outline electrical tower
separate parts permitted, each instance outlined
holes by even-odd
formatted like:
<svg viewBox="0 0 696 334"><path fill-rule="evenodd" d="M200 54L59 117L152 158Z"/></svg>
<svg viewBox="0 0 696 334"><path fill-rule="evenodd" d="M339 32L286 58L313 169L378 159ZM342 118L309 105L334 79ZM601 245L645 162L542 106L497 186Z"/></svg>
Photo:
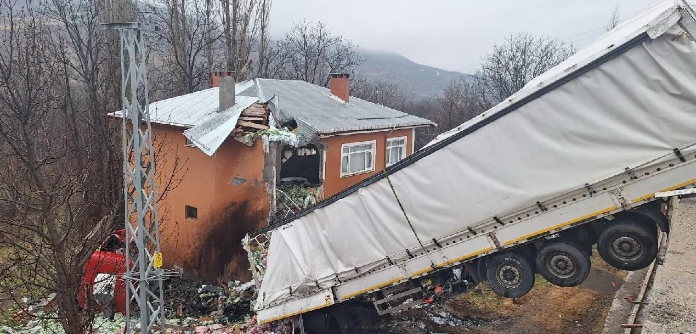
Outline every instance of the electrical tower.
<svg viewBox="0 0 696 334"><path fill-rule="evenodd" d="M125 277L127 287L126 320L126 334L131 332L131 310L132 300L136 301L140 314L140 333L149 334L154 327L164 334L165 316L163 294L161 260L155 185L155 166L149 108L148 91L143 32L155 28L136 22L103 24L103 29L119 30L121 47L122 99L124 174L126 247L126 263L127 269Z"/></svg>

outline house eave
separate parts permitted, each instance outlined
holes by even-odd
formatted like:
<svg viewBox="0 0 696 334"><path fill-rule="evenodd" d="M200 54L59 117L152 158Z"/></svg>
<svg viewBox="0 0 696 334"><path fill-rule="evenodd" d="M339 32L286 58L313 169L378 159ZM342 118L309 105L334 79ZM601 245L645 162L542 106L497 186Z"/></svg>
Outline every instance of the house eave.
<svg viewBox="0 0 696 334"><path fill-rule="evenodd" d="M386 127L382 126L376 127L365 127L349 129L344 129L328 131L319 131L318 134L320 138L324 138L343 135L348 135L366 133L371 133L388 131L395 130L418 128L429 127L433 127L438 126L434 123L421 123L417 124L406 124Z"/></svg>

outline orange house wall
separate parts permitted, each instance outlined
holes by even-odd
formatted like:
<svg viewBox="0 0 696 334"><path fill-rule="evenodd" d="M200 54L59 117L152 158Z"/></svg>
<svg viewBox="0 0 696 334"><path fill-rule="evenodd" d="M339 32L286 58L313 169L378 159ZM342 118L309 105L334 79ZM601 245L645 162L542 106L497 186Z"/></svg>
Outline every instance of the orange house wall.
<svg viewBox="0 0 696 334"><path fill-rule="evenodd" d="M346 135L342 135L323 138L322 141L326 146L326 159L325 172L324 193L325 199L383 170L386 166L386 144L387 138L403 137L407 137L406 144L406 156L413 154L412 147L413 133L412 129L400 129L400 130L376 132L370 133L361 133ZM375 170L370 172L363 173L344 177L341 177L341 171L342 145L346 144L376 140L376 145Z"/></svg>
<svg viewBox="0 0 696 334"><path fill-rule="evenodd" d="M241 245L241 240L247 232L255 230L266 225L267 214L270 209L263 176L264 154L260 140L250 147L228 138L211 158L196 147L186 147L182 128L153 124L153 143L156 151L161 152L157 156L158 192L163 193L171 179L173 184L158 205L160 220L161 244L165 267L179 266L197 269L204 278L211 280L221 277L228 278L229 273L240 279L250 279L246 254ZM198 208L198 220L186 219L185 209L186 205ZM179 170L172 179L171 175L175 169Z"/></svg>
<svg viewBox="0 0 696 334"><path fill-rule="evenodd" d="M241 245L241 241L245 234L267 225L267 217L270 207L263 177L264 165L263 145L259 139L251 148L229 137L211 158L196 147L186 147L182 128L153 124L153 143L158 152L156 164L158 178L157 189L159 195L167 188L165 196L158 204L160 223L161 244L165 267L181 266L185 268L196 269L205 279L213 281L219 278L228 278L230 273L236 278L244 280L250 279L247 256ZM407 137L406 154L412 155L412 128L400 130L346 135L322 138L326 148L324 196L329 197L357 183L386 168L386 138ZM344 144L376 140L375 171L345 177L341 177L341 146ZM186 205L198 208L198 220L186 220L185 209ZM175 168L178 172L171 178Z"/></svg>

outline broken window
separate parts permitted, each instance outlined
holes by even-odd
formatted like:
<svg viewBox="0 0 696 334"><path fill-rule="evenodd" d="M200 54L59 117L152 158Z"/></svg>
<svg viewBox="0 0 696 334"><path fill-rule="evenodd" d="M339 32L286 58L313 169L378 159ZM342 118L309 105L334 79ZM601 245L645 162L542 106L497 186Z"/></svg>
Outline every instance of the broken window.
<svg viewBox="0 0 696 334"><path fill-rule="evenodd" d="M406 155L406 145L407 137L399 137L395 138L390 138L387 140L386 157L386 166L390 166L403 159Z"/></svg>
<svg viewBox="0 0 696 334"><path fill-rule="evenodd" d="M308 185L318 185L321 183L320 174L321 155L317 146L311 144L306 146L295 148L291 146L286 146L282 149L281 154L280 183L288 183Z"/></svg>
<svg viewBox="0 0 696 334"><path fill-rule="evenodd" d="M376 141L371 141L367 142L363 142L344 144L343 143L342 148L341 177L347 176L363 172L374 170L375 151Z"/></svg>
<svg viewBox="0 0 696 334"><path fill-rule="evenodd" d="M190 206L185 206L185 209L186 219L193 220L197 220L197 208Z"/></svg>

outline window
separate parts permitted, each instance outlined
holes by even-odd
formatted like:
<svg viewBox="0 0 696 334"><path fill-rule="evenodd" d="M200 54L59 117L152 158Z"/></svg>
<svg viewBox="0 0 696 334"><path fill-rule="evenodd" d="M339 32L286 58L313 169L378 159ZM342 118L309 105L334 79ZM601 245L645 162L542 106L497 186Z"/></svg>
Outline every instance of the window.
<svg viewBox="0 0 696 334"><path fill-rule="evenodd" d="M376 168L374 166L376 141L370 141L368 142L363 142L344 144L342 146L341 177L348 176L364 172L372 171Z"/></svg>
<svg viewBox="0 0 696 334"><path fill-rule="evenodd" d="M395 138L391 138L387 139L386 158L386 166L390 166L403 159L406 155L406 147L407 137L399 137Z"/></svg>
<svg viewBox="0 0 696 334"><path fill-rule="evenodd" d="M185 206L185 209L186 219L193 220L197 220L197 208L189 206Z"/></svg>
<svg viewBox="0 0 696 334"><path fill-rule="evenodd" d="M194 145L192 141L187 137L185 137L186 143L185 141L185 146L189 147L193 147Z"/></svg>

